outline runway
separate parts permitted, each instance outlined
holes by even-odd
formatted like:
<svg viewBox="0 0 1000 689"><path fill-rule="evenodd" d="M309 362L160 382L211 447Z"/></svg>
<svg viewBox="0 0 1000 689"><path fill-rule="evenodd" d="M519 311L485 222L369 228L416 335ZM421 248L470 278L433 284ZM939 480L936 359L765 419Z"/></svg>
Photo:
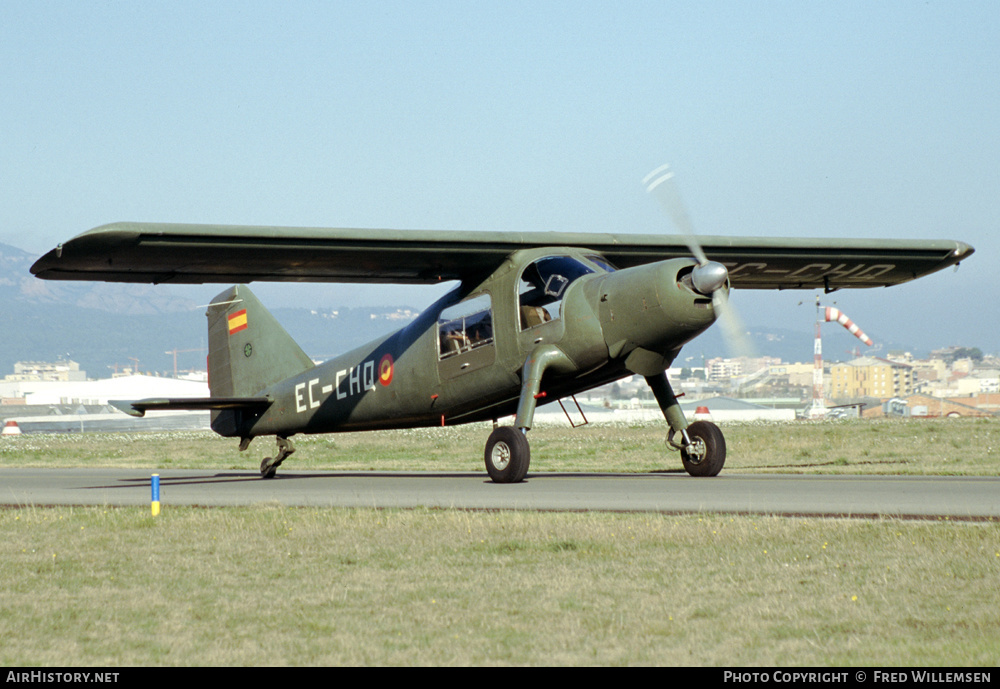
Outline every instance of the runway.
<svg viewBox="0 0 1000 689"><path fill-rule="evenodd" d="M682 513L718 513L872 517L941 518L972 520L1000 518L1000 477L811 476L726 474L713 478L693 478L681 473L645 474L535 473L519 484L501 485L491 483L484 473L330 472L282 471L275 479L261 480L256 472L160 470L160 504L165 511L172 505L203 506L269 505L331 507L471 509L475 510L600 511ZM150 505L150 471L131 469L0 468L0 504L11 506L44 505L86 505L137 506Z"/></svg>

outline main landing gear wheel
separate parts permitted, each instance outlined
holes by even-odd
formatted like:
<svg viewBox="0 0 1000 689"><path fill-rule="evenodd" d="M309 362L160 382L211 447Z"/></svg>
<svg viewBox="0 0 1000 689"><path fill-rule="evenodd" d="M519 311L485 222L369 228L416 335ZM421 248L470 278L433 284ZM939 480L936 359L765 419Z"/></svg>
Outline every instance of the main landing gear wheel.
<svg viewBox="0 0 1000 689"><path fill-rule="evenodd" d="M490 478L497 483L515 483L523 480L527 472L530 461L530 449L526 436L518 429L508 426L502 426L495 429L489 437L485 450L485 465Z"/></svg>
<svg viewBox="0 0 1000 689"><path fill-rule="evenodd" d="M685 469L690 475L704 477L716 476L723 468L726 457L726 445L724 437L720 429L713 423L706 421L697 421L688 426L686 433L692 442L681 450L681 457Z"/></svg>

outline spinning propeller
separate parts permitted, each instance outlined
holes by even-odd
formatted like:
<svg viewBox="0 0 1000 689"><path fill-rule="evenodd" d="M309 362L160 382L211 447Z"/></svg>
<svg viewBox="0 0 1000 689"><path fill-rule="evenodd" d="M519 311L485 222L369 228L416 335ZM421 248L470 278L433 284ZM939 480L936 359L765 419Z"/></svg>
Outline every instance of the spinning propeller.
<svg viewBox="0 0 1000 689"><path fill-rule="evenodd" d="M643 180L646 191L655 197L663 207L675 225L683 234L685 241L698 264L693 270L691 276L693 286L700 293L711 297L714 311L721 322L728 343L736 356L754 357L754 349L746 335L746 330L728 299L729 289L727 268L722 264L708 259L698 240L692 223L684 205L672 171L666 163L649 173Z"/></svg>

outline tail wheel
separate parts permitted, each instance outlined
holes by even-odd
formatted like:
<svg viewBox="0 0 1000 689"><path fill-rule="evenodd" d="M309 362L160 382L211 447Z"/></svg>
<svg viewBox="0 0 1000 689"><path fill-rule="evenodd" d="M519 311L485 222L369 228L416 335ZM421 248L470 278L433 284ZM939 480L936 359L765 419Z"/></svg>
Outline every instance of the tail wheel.
<svg viewBox="0 0 1000 689"><path fill-rule="evenodd" d="M716 476L723 468L726 457L726 445L724 437L721 431L714 423L702 420L693 423L685 430L691 442L681 450L681 457L685 469L690 475L703 477Z"/></svg>
<svg viewBox="0 0 1000 689"><path fill-rule="evenodd" d="M261 461L260 469L261 477L265 479L272 479L276 474L277 466L270 457L266 457Z"/></svg>
<svg viewBox="0 0 1000 689"><path fill-rule="evenodd" d="M277 469L286 458L296 451L291 441L287 438L276 436L278 452L274 458L266 457L262 460L260 467L261 478L268 479L274 478Z"/></svg>
<svg viewBox="0 0 1000 689"><path fill-rule="evenodd" d="M523 480L527 472L530 461L530 449L526 436L518 429L508 426L503 426L495 429L489 437L485 450L485 465L490 478L497 483L515 483Z"/></svg>

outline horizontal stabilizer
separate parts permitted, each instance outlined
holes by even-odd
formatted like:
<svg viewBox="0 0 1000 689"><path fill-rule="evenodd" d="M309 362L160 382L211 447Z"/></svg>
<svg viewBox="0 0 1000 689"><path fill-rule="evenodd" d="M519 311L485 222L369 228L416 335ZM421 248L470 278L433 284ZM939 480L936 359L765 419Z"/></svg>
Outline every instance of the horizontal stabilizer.
<svg viewBox="0 0 1000 689"><path fill-rule="evenodd" d="M121 400L108 400L111 405L127 414L137 417L143 417L147 411L170 410L239 410L262 411L272 404L272 400L265 397L209 397L207 398L179 398L175 399L157 398L152 398L135 401Z"/></svg>

